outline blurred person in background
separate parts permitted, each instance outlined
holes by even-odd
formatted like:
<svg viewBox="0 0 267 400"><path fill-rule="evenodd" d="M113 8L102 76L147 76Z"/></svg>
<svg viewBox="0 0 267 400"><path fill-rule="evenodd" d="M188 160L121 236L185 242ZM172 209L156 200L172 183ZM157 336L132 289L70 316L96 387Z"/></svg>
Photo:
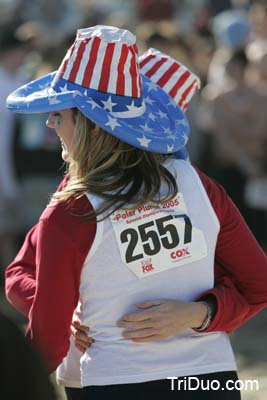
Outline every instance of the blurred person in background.
<svg viewBox="0 0 267 400"><path fill-rule="evenodd" d="M15 120L14 115L7 110L5 106L5 98L12 89L22 84L24 80L20 73L20 69L24 63L28 50L28 44L20 41L16 34L17 24L9 24L0 26L0 80L1 84L0 93L0 168L0 266L6 265L7 261L12 259L17 250L17 244L16 242L17 236L21 231L21 221L22 217L19 205L21 198L21 189L16 175L13 149L15 132Z"/></svg>
<svg viewBox="0 0 267 400"><path fill-rule="evenodd" d="M154 48L159 50L164 53L168 53L170 55L174 58L179 60L183 64L190 65L189 57L190 53L190 45L185 35L181 32L179 26L174 21L166 20L162 20L158 22L151 22L151 21L140 24L137 26L136 31L138 42L144 51L150 48Z"/></svg>
<svg viewBox="0 0 267 400"><path fill-rule="evenodd" d="M258 235L255 231L255 234L260 236L263 240L263 245L267 252L267 119L266 117L265 134L265 138L262 143L263 147L263 155L261 165L261 174L248 182L245 189L245 200L248 207L248 222L251 227L255 222L254 220L255 210L258 216L257 221L261 218L263 219L256 228L256 232L259 228L261 231ZM258 93L262 96L262 112L266 115L267 103L267 53L263 53L257 62L252 63L256 74L254 82L253 80L254 87Z"/></svg>
<svg viewBox="0 0 267 400"><path fill-rule="evenodd" d="M56 396L51 383L47 372L35 350L30 345L20 330L15 323L0 312L0 398L4 400L56 400Z"/></svg>
<svg viewBox="0 0 267 400"><path fill-rule="evenodd" d="M216 97L212 105L213 109L213 118L214 124L213 131L214 137L212 153L214 157L215 163L213 175L221 182L237 205L256 237L260 244L266 248L266 211L262 206L253 208L254 202L249 200L252 195L253 188L248 189L256 179L266 178L266 147L267 139L266 96L261 95L255 88L248 85L246 79L246 72L248 61L245 52L241 50L233 53L227 65L226 70L227 74L231 81L231 87L223 93ZM261 203L264 204L264 198Z"/></svg>
<svg viewBox="0 0 267 400"><path fill-rule="evenodd" d="M239 10L229 9L216 14L215 18L211 18L210 23L212 36L209 41L212 47L207 64L206 84L203 88L201 93L200 100L196 116L197 121L196 125L202 134L203 139L202 143L203 149L201 164L202 169L213 176L214 165L215 158L213 156L213 138L214 122L212 114L212 103L216 97L231 87L231 81L226 72L226 66L232 55L235 50L242 49L246 46L249 41L250 35L250 27L245 10Z"/></svg>
<svg viewBox="0 0 267 400"><path fill-rule="evenodd" d="M168 20L173 20L175 13L175 6L173 0L134 0L136 4L137 13L137 17L138 17L140 21L148 21L155 20L153 21Z"/></svg>
<svg viewBox="0 0 267 400"><path fill-rule="evenodd" d="M4 25L9 21L13 21L17 19L18 15L21 15L18 11L22 0L0 0L0 25Z"/></svg>
<svg viewBox="0 0 267 400"><path fill-rule="evenodd" d="M255 81L255 87L259 92L261 94L264 96L267 96L267 52L265 53L263 53L256 64L257 70L257 78Z"/></svg>
<svg viewBox="0 0 267 400"><path fill-rule="evenodd" d="M263 54L267 52L267 0L252 0L248 15L249 20L252 32L250 42L247 47L247 54L248 58L252 61L259 61Z"/></svg>
<svg viewBox="0 0 267 400"><path fill-rule="evenodd" d="M84 26L90 26L98 24L105 24L119 27L123 29L131 28L135 31L137 23L136 12L136 7L135 0L128 1L122 0L92 0L87 3L86 0L77 0L82 3L87 4L87 13L86 9L82 16L86 17L84 20Z"/></svg>
<svg viewBox="0 0 267 400"><path fill-rule="evenodd" d="M70 0L59 0L55 1L47 0L35 0L34 2L31 0L21 0L21 7L18 11L23 21L36 20L45 27L46 44L50 47L51 43L59 45L62 40L67 36L67 37L75 31L77 26L79 26L83 23L84 15L81 6L77 0L74 1Z"/></svg>
<svg viewBox="0 0 267 400"><path fill-rule="evenodd" d="M212 15L215 15L219 14L224 11L231 9L246 9L248 8L250 4L250 0L217 0L215 1L211 0L207 0L208 7L209 7L212 12Z"/></svg>
<svg viewBox="0 0 267 400"><path fill-rule="evenodd" d="M187 146L192 163L200 167L200 168L204 167L207 159L207 136L205 130L206 126L203 127L200 121L206 118L207 111L204 111L202 104L202 87L201 90L195 95L190 104L187 115L190 122L191 131L190 132L190 138ZM205 36L195 33L190 36L188 41L191 45L190 47L189 64L194 72L199 76L203 87L206 87L208 76L209 66L214 53L215 46L214 41L212 36Z"/></svg>
<svg viewBox="0 0 267 400"><path fill-rule="evenodd" d="M220 13L226 10L228 10L232 8L232 0L217 0L215 1L211 0L207 0L206 2L208 6L212 13L212 15L215 15Z"/></svg>
<svg viewBox="0 0 267 400"><path fill-rule="evenodd" d="M224 90L229 83L228 75L226 73L226 66L233 52L233 51L245 48L249 41L250 37L250 26L247 18L247 14L245 11L235 10L227 10L217 15L212 21L212 30L216 43L216 48L210 63L208 75L208 87L205 89L209 91L209 97L214 97Z"/></svg>

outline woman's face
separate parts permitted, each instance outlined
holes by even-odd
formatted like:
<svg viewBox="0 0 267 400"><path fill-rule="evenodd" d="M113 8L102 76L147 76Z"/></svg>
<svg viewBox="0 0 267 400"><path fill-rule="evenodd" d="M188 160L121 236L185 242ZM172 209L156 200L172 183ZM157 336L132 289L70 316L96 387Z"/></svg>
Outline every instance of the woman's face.
<svg viewBox="0 0 267 400"><path fill-rule="evenodd" d="M62 157L64 161L68 161L72 145L74 134L75 127L75 123L73 117L73 113L71 109L67 109L65 110L61 110L50 113L46 122L46 125L50 128L54 129L59 137L61 142L62 148Z"/></svg>

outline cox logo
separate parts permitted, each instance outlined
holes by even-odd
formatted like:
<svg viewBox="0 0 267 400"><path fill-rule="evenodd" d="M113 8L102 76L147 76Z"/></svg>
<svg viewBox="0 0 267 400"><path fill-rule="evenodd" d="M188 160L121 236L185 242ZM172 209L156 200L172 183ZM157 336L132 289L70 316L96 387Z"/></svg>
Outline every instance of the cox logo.
<svg viewBox="0 0 267 400"><path fill-rule="evenodd" d="M184 249L180 249L176 251L170 253L170 256L173 260L178 259L185 256L190 255L190 253L188 249L189 248L182 248Z"/></svg>

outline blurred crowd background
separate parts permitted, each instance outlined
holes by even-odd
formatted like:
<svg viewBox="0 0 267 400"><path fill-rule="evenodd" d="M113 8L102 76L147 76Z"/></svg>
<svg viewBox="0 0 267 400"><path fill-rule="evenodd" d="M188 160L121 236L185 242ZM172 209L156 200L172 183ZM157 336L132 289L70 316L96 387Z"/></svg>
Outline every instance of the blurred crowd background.
<svg viewBox="0 0 267 400"><path fill-rule="evenodd" d="M0 0L0 263L2 271L16 253L27 230L35 223L63 175L60 144L55 134L45 126L46 115L16 115L5 109L5 99L10 92L25 82L57 69L73 39L77 29L98 24L107 24L129 29L136 34L140 55L147 47L154 47L171 55L194 71L201 78L202 88L194 98L187 112L191 127L191 134L188 146L192 163L222 183L240 210L261 245L266 251L267 231L267 16L267 0L89 0Z"/></svg>
<svg viewBox="0 0 267 400"><path fill-rule="evenodd" d="M0 0L0 269L1 273L0 302L8 310L3 294L4 269L14 257L21 244L28 229L37 222L42 211L64 174L61 157L61 147L57 137L45 124L46 115L15 115L4 108L7 95L21 84L57 69L68 48L72 43L77 29L98 24L107 24L129 29L136 34L140 54L149 47L154 47L171 55L180 62L185 64L201 78L202 86L192 101L187 112L191 128L190 140L188 146L191 162L223 185L238 207L263 249L267 248L267 0L55 0ZM245 334L233 336L235 348L243 344L239 349L250 367L249 372L251 377L253 362L266 362L266 353L262 351L266 341L266 318L260 317L254 324L240 330ZM27 374L23 357L18 356L16 361L11 361L9 351L13 344L10 326L1 321L1 332L5 333L0 342L1 350L8 352L1 371L2 383L10 390L12 386L3 372L17 367L17 376L24 380L22 370ZM37 396L32 386L24 399L49 398L47 394ZM257 340L248 340L250 331L257 334ZM262 367L255 372L258 377L266 367ZM25 323L24 319L15 314L16 320ZM248 399L264 399L253 394Z"/></svg>

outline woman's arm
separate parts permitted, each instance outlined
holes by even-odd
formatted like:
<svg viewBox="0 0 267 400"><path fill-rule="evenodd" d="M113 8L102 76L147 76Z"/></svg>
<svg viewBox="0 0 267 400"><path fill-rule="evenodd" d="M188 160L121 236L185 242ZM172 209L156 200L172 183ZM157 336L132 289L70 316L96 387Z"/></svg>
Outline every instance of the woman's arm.
<svg viewBox="0 0 267 400"><path fill-rule="evenodd" d="M23 245L12 263L7 267L5 275L5 286L6 296L9 302L21 313L28 317L28 314L33 301L36 287L36 267L35 263L36 245L36 241L38 229L38 225L35 225L28 233L23 244Z"/></svg>
<svg viewBox="0 0 267 400"><path fill-rule="evenodd" d="M26 335L33 344L42 354L49 371L54 371L67 353L69 346L70 327L73 314L79 299L80 275L84 262L94 240L96 224L82 221L78 217L73 215L72 211L87 212L91 210L91 206L87 198L84 196L72 202L72 206L66 206L62 203L47 207L40 219L36 247L36 289L33 303L29 313L29 322Z"/></svg>
<svg viewBox="0 0 267 400"><path fill-rule="evenodd" d="M220 275L216 277L216 270L221 269L220 265L216 262L215 267L215 283L214 287L203 294L196 301L204 301L211 296L215 297L217 308L214 317L208 328L202 332L224 331L228 333L232 332L251 318L265 306L262 303L254 305L249 303L244 295L241 294L238 288L238 282L236 285L226 270L224 275Z"/></svg>
<svg viewBox="0 0 267 400"><path fill-rule="evenodd" d="M217 312L211 324L205 332L218 331L222 331L230 332L237 328L259 311L267 304L267 260L266 256L246 224L243 218L223 188L217 183L201 172L197 171L212 204L220 223L220 231L218 237L215 256L216 261L215 268L215 287L203 294L198 300L205 300L206 296L212 295L216 297L217 303Z"/></svg>

